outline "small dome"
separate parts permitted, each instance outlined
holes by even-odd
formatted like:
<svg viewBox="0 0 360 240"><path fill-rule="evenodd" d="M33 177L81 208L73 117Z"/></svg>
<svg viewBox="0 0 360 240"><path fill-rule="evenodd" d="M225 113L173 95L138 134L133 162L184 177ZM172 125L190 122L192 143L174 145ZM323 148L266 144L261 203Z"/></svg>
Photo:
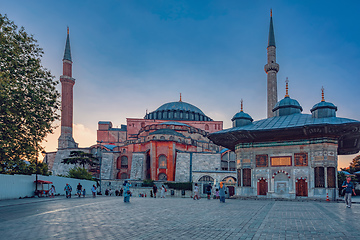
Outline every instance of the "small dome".
<svg viewBox="0 0 360 240"><path fill-rule="evenodd" d="M251 123L252 123L253 120L250 115L242 111L241 111L237 113L236 113L232 119L231 120L233 123L233 127L237 127L247 125Z"/></svg>
<svg viewBox="0 0 360 240"><path fill-rule="evenodd" d="M297 100L291 98L287 96L285 98L276 103L276 104L273 110L272 110L275 114L275 116L279 116L290 115L296 113L301 113L303 109L302 108Z"/></svg>
<svg viewBox="0 0 360 240"><path fill-rule="evenodd" d="M321 118L332 117L336 117L336 114L337 108L334 104L329 102L322 101L312 106L314 107L310 110L313 118Z"/></svg>

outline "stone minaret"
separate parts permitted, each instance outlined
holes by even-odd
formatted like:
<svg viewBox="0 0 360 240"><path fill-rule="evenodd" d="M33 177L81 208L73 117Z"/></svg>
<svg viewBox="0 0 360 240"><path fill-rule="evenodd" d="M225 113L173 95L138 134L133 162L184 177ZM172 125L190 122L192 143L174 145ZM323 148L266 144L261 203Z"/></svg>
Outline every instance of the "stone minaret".
<svg viewBox="0 0 360 240"><path fill-rule="evenodd" d="M276 63L276 49L274 32L272 16L272 10L270 13L270 25L268 42L267 53L267 63L264 68L264 69L267 74L267 117L269 118L274 116L272 110L277 102L277 73L279 70L279 64Z"/></svg>
<svg viewBox="0 0 360 240"><path fill-rule="evenodd" d="M63 75L60 76L60 80L62 88L61 101L61 134L58 140L58 149L74 148L78 148L78 144L74 141L73 136L73 87L75 83L75 79L72 76L72 64L70 47L69 32L69 28L67 28L67 36L65 50L63 60Z"/></svg>

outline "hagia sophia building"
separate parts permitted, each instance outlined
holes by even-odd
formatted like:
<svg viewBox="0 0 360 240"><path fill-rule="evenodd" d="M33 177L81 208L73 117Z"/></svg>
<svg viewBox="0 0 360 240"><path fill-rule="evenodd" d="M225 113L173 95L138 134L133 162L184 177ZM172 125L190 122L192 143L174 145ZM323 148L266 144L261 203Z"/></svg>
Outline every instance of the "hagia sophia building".
<svg viewBox="0 0 360 240"><path fill-rule="evenodd" d="M233 128L223 130L223 121L213 120L197 107L182 100L181 95L179 101L165 103L142 118L127 118L127 123L119 128L113 128L111 121L98 121L97 144L89 147L80 149L72 136L73 100L73 87L76 81L72 77L72 65L69 32L67 36L63 61L63 74L60 78L62 90L61 136L58 141L58 152L47 153L46 160L50 170L54 175L66 173L72 166L61 163L62 159L67 158L72 150L90 152L101 160L100 168L92 169L99 179L116 182L124 179L185 182L199 183L201 187L211 183L216 185L221 181L225 182L230 196L268 198L314 198L324 199L327 195L334 200L337 196L337 173L338 155L357 153L360 149L360 122L352 119L340 118L336 116L337 107L333 104L325 101L324 90L322 92L321 101L313 106L309 115L301 113L303 109L297 100L290 98L288 84L286 80L286 95L282 100L277 101L277 75L280 66L276 61L276 48L273 21L271 14L265 71L267 75L267 118L256 121L242 109L232 117Z"/></svg>

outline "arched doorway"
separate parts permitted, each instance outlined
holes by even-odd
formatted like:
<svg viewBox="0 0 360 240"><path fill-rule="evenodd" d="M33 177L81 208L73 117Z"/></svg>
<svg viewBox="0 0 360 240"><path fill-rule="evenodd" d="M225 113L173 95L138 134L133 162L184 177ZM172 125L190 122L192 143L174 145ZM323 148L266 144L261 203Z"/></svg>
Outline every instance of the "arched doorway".
<svg viewBox="0 0 360 240"><path fill-rule="evenodd" d="M301 178L296 180L296 196L306 196L307 198L308 194L307 185L306 179Z"/></svg>
<svg viewBox="0 0 360 240"><path fill-rule="evenodd" d="M257 187L257 191L258 195L267 195L268 187L267 180L263 178L262 178L258 180Z"/></svg>

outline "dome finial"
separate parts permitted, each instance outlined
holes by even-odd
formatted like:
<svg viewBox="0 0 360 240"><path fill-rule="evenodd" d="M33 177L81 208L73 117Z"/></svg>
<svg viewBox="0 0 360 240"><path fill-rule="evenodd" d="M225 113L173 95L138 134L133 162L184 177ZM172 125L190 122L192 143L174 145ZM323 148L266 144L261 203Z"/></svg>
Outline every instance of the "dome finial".
<svg viewBox="0 0 360 240"><path fill-rule="evenodd" d="M285 80L286 84L286 93L285 97L289 97L288 90L288 83L289 81L287 76L286 78L286 82Z"/></svg>
<svg viewBox="0 0 360 240"><path fill-rule="evenodd" d="M241 99L241 112L243 112L243 99Z"/></svg>
<svg viewBox="0 0 360 240"><path fill-rule="evenodd" d="M322 98L321 102L325 102L324 95L324 89L323 85L321 89L322 93Z"/></svg>
<svg viewBox="0 0 360 240"><path fill-rule="evenodd" d="M69 36L69 27L67 25L67 33Z"/></svg>
<svg viewBox="0 0 360 240"><path fill-rule="evenodd" d="M180 92L180 98L179 102L182 102L182 97Z"/></svg>
<svg viewBox="0 0 360 240"><path fill-rule="evenodd" d="M272 18L272 9L270 9L270 15Z"/></svg>

